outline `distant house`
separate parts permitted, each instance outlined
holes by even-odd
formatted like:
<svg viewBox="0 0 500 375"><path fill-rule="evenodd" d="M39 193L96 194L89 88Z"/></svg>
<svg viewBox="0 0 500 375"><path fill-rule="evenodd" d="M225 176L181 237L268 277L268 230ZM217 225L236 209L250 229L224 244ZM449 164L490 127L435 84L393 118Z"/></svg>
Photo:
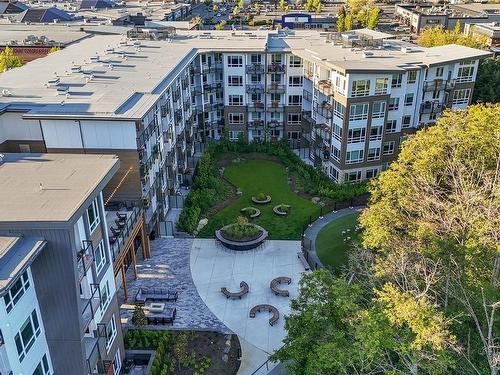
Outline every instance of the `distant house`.
<svg viewBox="0 0 500 375"><path fill-rule="evenodd" d="M291 29L326 29L330 28L334 26L336 21L334 17L328 16L312 15L308 13L289 13L281 16L281 20L273 20L273 26L281 25L281 27Z"/></svg>
<svg viewBox="0 0 500 375"><path fill-rule="evenodd" d="M117 5L114 1L110 0L82 0L81 4L80 5L80 9L100 9L113 8L117 6Z"/></svg>
<svg viewBox="0 0 500 375"><path fill-rule="evenodd" d="M15 15L13 18L15 21L25 23L43 23L64 22L73 20L73 17L65 11L55 7L49 8L29 8L20 13Z"/></svg>
<svg viewBox="0 0 500 375"><path fill-rule="evenodd" d="M18 1L13 0L15 1L0 1L0 15L8 15L20 13L28 9L28 6Z"/></svg>

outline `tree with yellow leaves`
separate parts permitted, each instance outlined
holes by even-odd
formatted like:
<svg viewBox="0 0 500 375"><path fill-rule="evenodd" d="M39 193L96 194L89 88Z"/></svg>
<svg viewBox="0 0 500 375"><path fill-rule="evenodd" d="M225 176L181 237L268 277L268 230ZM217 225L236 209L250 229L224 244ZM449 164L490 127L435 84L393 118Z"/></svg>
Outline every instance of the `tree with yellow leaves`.
<svg viewBox="0 0 500 375"><path fill-rule="evenodd" d="M12 48L8 46L6 46L4 50L0 53L0 72L4 72L10 69L22 66L23 62L21 58L20 57L15 55Z"/></svg>

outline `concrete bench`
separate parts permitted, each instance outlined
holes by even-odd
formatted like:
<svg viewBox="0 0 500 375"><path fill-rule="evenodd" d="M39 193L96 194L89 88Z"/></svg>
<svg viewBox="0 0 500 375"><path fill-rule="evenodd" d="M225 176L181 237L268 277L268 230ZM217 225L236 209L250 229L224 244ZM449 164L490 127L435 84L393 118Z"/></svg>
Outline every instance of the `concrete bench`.
<svg viewBox="0 0 500 375"><path fill-rule="evenodd" d="M283 283L290 284L291 282L291 278L287 277L277 277L271 281L270 286L271 289L274 294L277 295L289 297L289 291L287 290L280 289L278 286Z"/></svg>
<svg viewBox="0 0 500 375"><path fill-rule="evenodd" d="M241 280L240 285L240 291L236 292L231 292L226 289L228 288L223 287L222 286L221 291L227 299L231 298L236 299L236 298L241 299L242 297L243 296L249 292L249 287L247 283Z"/></svg>
<svg viewBox="0 0 500 375"><path fill-rule="evenodd" d="M298 252L300 253L297 253L299 259L303 265L306 271L309 271L311 269L309 264L304 256L302 252Z"/></svg>

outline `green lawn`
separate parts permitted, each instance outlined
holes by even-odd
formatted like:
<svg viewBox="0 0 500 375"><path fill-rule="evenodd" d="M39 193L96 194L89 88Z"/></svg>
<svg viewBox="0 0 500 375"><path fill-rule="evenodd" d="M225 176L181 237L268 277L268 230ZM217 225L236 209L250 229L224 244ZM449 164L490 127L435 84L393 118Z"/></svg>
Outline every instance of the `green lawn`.
<svg viewBox="0 0 500 375"><path fill-rule="evenodd" d="M347 254L353 242L359 240L359 234L355 230L359 213L354 213L339 218L331 222L321 229L316 239L315 245L317 254L323 265L336 269L347 262ZM341 233L346 230L350 230L350 232L345 234ZM347 237L351 237L351 239L347 241Z"/></svg>
<svg viewBox="0 0 500 375"><path fill-rule="evenodd" d="M228 165L225 169L224 176L232 183L242 190L242 196L230 206L209 217L208 223L199 234L199 237L213 237L216 230L227 224L233 223L240 214L240 209L249 206L253 206L261 210L261 215L252 221L268 230L270 239L287 239L300 240L303 226L309 222L309 217L315 220L319 214L319 207L308 200L301 198L290 190L287 180L287 173L283 165L276 162L264 160L246 160L241 162ZM280 203L292 205L291 212L287 217L278 217L273 213L272 208ZM266 205L257 205L251 202L251 197L261 192L271 196L272 202Z"/></svg>

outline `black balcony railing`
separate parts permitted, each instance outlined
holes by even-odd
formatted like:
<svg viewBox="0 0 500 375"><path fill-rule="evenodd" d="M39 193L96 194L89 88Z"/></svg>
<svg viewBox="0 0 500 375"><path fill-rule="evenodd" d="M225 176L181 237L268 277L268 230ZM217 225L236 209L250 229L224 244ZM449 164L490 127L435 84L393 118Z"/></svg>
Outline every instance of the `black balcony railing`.
<svg viewBox="0 0 500 375"><path fill-rule="evenodd" d="M260 93L264 92L264 85L260 83L256 83L258 84L250 84L246 85L246 92L251 94L254 93Z"/></svg>
<svg viewBox="0 0 500 375"><path fill-rule="evenodd" d="M424 82L423 87L424 91L427 92L437 91L444 90L448 90L453 89L455 85L455 81L451 80L448 80L436 79L432 81Z"/></svg>
<svg viewBox="0 0 500 375"><path fill-rule="evenodd" d="M277 83L272 83L268 85L268 91L272 93L281 93L285 92L285 85Z"/></svg>
<svg viewBox="0 0 500 375"><path fill-rule="evenodd" d="M251 111L259 111L259 112L264 110L265 108L264 103L256 101L255 101L248 104L248 110Z"/></svg>
<svg viewBox="0 0 500 375"><path fill-rule="evenodd" d="M314 109L318 114L327 119L331 119L332 117L332 106L330 103L326 102L321 102L323 103L315 103L314 108Z"/></svg>
<svg viewBox="0 0 500 375"><path fill-rule="evenodd" d="M420 104L420 113L423 114L429 114L442 112L446 107L445 103L437 101L428 101Z"/></svg>
<svg viewBox="0 0 500 375"><path fill-rule="evenodd" d="M283 109L283 104L282 104L278 101L272 101L268 106L268 108L267 108L269 112L275 112L282 111Z"/></svg>
<svg viewBox="0 0 500 375"><path fill-rule="evenodd" d="M99 288L99 284L90 284L90 298L84 298L86 297L81 298L82 304L82 309L81 316L82 328L84 332L94 317L96 312L99 308L101 301L100 291Z"/></svg>
<svg viewBox="0 0 500 375"><path fill-rule="evenodd" d="M285 66L284 64L276 63L272 63L268 65L268 67L267 71L271 73L283 73L285 70Z"/></svg>
<svg viewBox="0 0 500 375"><path fill-rule="evenodd" d="M142 207L134 207L130 210L124 211L120 211L121 214L126 214L127 216L124 226L120 230L119 236L114 237L111 244L111 250L113 261L117 258L119 254L123 249L123 247L128 240L132 232L140 218L142 214ZM173 157L170 153L166 158L165 161L166 164Z"/></svg>
<svg viewBox="0 0 500 375"><path fill-rule="evenodd" d="M80 282L92 265L94 258L92 241L84 240L82 243L82 249L78 252L77 257L77 262L79 278Z"/></svg>
<svg viewBox="0 0 500 375"><path fill-rule="evenodd" d="M283 122L281 121L274 120L270 120L269 122L268 120L268 126L269 128L273 128L282 127L283 126Z"/></svg>
<svg viewBox="0 0 500 375"><path fill-rule="evenodd" d="M264 73L265 69L265 65L258 63L254 63L256 64L251 64L246 66L246 73L249 74L260 74Z"/></svg>
<svg viewBox="0 0 500 375"><path fill-rule="evenodd" d="M257 127L262 126L264 125L264 121L262 120L251 120L253 121L249 121L248 124L249 127Z"/></svg>

